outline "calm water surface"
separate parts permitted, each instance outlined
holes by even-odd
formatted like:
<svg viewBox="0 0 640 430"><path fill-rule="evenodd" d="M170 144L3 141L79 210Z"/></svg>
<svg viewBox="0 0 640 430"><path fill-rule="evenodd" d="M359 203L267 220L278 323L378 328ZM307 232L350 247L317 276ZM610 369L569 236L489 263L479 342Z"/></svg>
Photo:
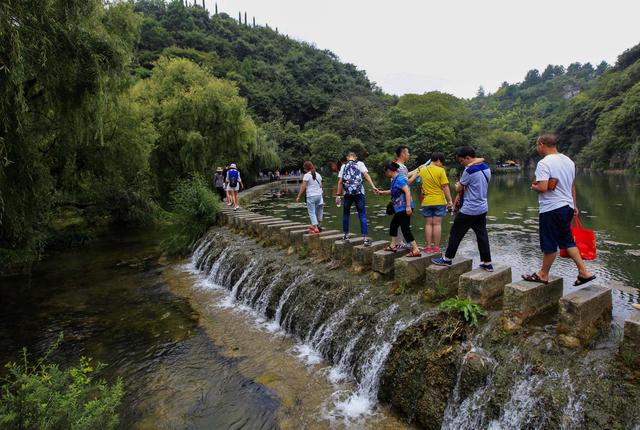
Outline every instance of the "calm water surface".
<svg viewBox="0 0 640 430"><path fill-rule="evenodd" d="M598 249L598 258L588 263L589 269L597 275L599 283L615 288L616 313L618 322L631 312L630 304L639 301L638 292L640 288L640 177L619 175L594 175L582 174L577 179L578 203L582 224L586 228L595 230ZM521 273L530 273L539 268L541 259L538 234L538 211L537 194L529 189L533 172L494 175L489 192L489 223L488 227L494 264L512 265L514 278L519 280ZM308 217L303 203L295 204L296 187L283 185L278 189L264 195L249 207L259 212L307 223ZM388 239L388 227L390 219L384 212L388 197L374 195L367 191L367 206L370 236L376 239ZM342 231L342 208L337 208L332 196L335 191L335 178L325 180L325 218L324 227ZM575 267L571 261L559 259L554 266L553 273L565 277L565 293L572 291L576 273ZM474 258L477 265L477 249L474 236L470 231L460 248L459 254ZM419 244L424 244L424 220L416 211L412 219L412 228ZM452 220L451 215L443 220L443 245L446 243ZM350 228L351 233L360 234L359 224L353 207ZM418 201L418 188L413 188L414 201ZM378 181L378 187L385 183Z"/></svg>

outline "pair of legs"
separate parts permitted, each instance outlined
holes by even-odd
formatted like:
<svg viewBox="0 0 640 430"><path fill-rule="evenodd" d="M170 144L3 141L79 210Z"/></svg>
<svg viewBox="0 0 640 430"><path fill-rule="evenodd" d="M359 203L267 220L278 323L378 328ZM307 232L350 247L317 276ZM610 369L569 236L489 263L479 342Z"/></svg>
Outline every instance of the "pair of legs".
<svg viewBox="0 0 640 430"><path fill-rule="evenodd" d="M481 262L486 265L491 265L491 257L489 241L486 225L486 213L478 215L469 215L459 212L456 216L450 232L448 244L445 254L446 259L451 260L455 257L459 246L462 240L469 229L472 229L476 235Z"/></svg>
<svg viewBox="0 0 640 430"><path fill-rule="evenodd" d="M226 202L227 206L232 206L233 203L232 202L231 191L229 187L227 186L225 186L226 198Z"/></svg>
<svg viewBox="0 0 640 430"><path fill-rule="evenodd" d="M578 270L578 278L577 283L580 284L595 279L592 274L588 272L574 241L571 231L571 221L574 215L574 209L569 206L565 206L554 210L539 214L540 244L543 255L542 268L534 274L544 282L548 281L551 268L557 256L557 248L566 249L568 255L574 262Z"/></svg>
<svg viewBox="0 0 640 430"><path fill-rule="evenodd" d="M441 229L442 219L446 214L446 205L435 205L433 206L423 206L420 211L425 218L425 237L426 243L425 250L427 251L434 250L435 252L439 252L439 247L441 239Z"/></svg>
<svg viewBox="0 0 640 430"><path fill-rule="evenodd" d="M224 201L226 197L226 193L224 187L216 187L216 190L219 196L221 201Z"/></svg>
<svg viewBox="0 0 640 430"><path fill-rule="evenodd" d="M233 206L234 209L237 209L239 206L238 194L238 190L231 189L228 193L228 205L230 199L231 205L229 206Z"/></svg>
<svg viewBox="0 0 640 430"><path fill-rule="evenodd" d="M307 210L309 215L310 221L313 227L318 228L323 218L323 209L324 205L322 195L318 195L316 196L307 196L306 205L307 203Z"/></svg>
<svg viewBox="0 0 640 430"><path fill-rule="evenodd" d="M364 194L347 195L344 196L343 211L343 231L346 237L349 232L349 220L351 207L355 204L359 219L362 236L366 239L368 232L368 227L366 215L365 198Z"/></svg>
<svg viewBox="0 0 640 430"><path fill-rule="evenodd" d="M405 240L412 246L412 254L419 253L420 252L410 227L411 217L404 211L396 212L393 217L390 224L389 233L391 237L390 249L395 249L397 243L398 229L401 230Z"/></svg>

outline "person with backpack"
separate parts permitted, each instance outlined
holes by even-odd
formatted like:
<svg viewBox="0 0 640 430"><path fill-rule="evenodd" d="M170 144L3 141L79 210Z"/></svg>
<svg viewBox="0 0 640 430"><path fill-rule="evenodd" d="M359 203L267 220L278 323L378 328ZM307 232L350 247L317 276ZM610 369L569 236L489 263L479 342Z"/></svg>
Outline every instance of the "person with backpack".
<svg viewBox="0 0 640 430"><path fill-rule="evenodd" d="M305 161L303 167L306 173L303 177L302 184L296 199L298 203L303 193L306 193L306 201L307 209L310 219L312 225L309 229L309 233L315 234L319 234L321 230L320 223L323 218L323 210L324 206L322 184L322 178L320 174L316 172L315 168L311 161Z"/></svg>
<svg viewBox="0 0 640 430"><path fill-rule="evenodd" d="M370 184L375 194L379 192L378 188L374 184L364 163L357 160L357 155L351 151L346 155L346 163L341 166L338 176L338 182L336 196L336 202L340 205L340 197L344 192L343 213L343 226L344 240L349 241L349 221L351 208L355 203L360 223L361 233L364 240L363 245L370 246L372 242L368 237L368 228L366 215L365 198L365 191L363 177Z"/></svg>
<svg viewBox="0 0 640 430"><path fill-rule="evenodd" d="M426 245L423 251L440 253L441 227L442 219L453 206L449 182L445 171L443 167L444 163L444 154L441 152L432 152L430 160L430 164L426 166L420 166L417 173L421 180L421 193L422 197L421 212L425 220L425 233Z"/></svg>
<svg viewBox="0 0 640 430"><path fill-rule="evenodd" d="M231 201L231 205L235 211L239 208L238 192L243 186L239 170L237 168L236 164L232 163L229 167L226 177L226 182L225 180L227 190L229 193L229 198Z"/></svg>
<svg viewBox="0 0 640 430"><path fill-rule="evenodd" d="M450 266L457 252L460 243L469 229L473 230L476 236L481 260L480 268L489 272L493 272L488 234L486 226L486 220L488 209L487 191L491 178L491 172L489 167L485 162L477 163L475 156L475 149L466 146L456 149L456 160L466 168L456 184L457 198L463 193L461 207L459 212L456 216L450 232L447 249L443 257L432 259L433 264L444 266Z"/></svg>

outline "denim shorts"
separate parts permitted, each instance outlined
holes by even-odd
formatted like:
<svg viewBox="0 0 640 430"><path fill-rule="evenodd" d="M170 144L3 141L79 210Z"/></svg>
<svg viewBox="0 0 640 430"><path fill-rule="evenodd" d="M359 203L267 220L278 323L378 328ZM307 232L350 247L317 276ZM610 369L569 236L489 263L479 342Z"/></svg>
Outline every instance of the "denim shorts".
<svg viewBox="0 0 640 430"><path fill-rule="evenodd" d="M445 205L434 205L432 206L425 206L421 207L421 212L424 218L437 216L438 217L443 217L447 215L447 206Z"/></svg>
<svg viewBox="0 0 640 430"><path fill-rule="evenodd" d="M540 246L543 253L553 253L557 252L558 248L563 249L571 248L576 246L572 235L570 226L574 215L574 210L568 205L557 209L539 214Z"/></svg>

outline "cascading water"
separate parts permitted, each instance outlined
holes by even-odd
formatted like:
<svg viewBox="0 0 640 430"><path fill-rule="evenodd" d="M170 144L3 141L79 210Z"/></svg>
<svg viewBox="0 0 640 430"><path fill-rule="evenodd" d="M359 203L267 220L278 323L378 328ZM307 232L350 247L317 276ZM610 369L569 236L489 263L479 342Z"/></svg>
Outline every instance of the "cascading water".
<svg viewBox="0 0 640 430"><path fill-rule="evenodd" d="M337 397L331 400L333 406L328 415L352 418L368 415L376 404L379 381L385 362L395 340L402 331L419 319L399 311L399 306L388 301L372 300L373 294L365 285L358 285L356 290L345 289L341 282L328 283L322 272L275 264L270 255L257 255L245 256L246 245L233 242L221 245L220 237L210 232L197 245L191 258L190 269L206 279L208 285L228 290L228 298L220 305L229 307L250 308L257 320L267 322L262 325L270 332L287 332L300 340L295 352L306 364L313 366L319 363L322 357L333 364L328 376L330 381L338 383L355 377L356 389L345 391L338 390ZM364 318L360 307L366 307L369 313ZM360 321L360 327L350 327L355 320ZM370 309L375 309L373 303L380 308L377 312L370 313ZM346 336L351 330L354 335Z"/></svg>

